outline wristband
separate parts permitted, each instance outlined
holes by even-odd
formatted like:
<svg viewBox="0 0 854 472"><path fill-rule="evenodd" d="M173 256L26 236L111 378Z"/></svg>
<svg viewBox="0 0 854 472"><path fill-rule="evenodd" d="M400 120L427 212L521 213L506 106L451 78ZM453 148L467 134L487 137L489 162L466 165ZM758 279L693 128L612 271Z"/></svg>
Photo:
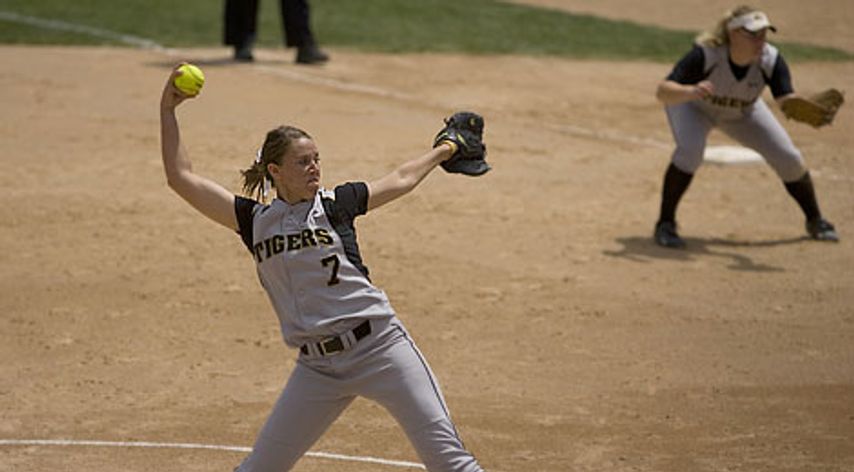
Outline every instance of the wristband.
<svg viewBox="0 0 854 472"><path fill-rule="evenodd" d="M441 143L443 144L447 144L450 146L451 150L451 156L455 155L456 154L458 149L458 145L454 142L449 140L446 140Z"/></svg>

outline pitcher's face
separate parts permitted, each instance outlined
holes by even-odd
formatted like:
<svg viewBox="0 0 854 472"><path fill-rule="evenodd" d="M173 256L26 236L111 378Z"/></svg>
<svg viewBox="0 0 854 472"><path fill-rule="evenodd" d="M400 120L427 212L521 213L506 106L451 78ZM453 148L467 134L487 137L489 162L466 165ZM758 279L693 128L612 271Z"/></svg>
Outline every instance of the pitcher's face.
<svg viewBox="0 0 854 472"><path fill-rule="evenodd" d="M275 182L278 194L291 204L299 201L313 199L320 186L320 180L321 174L319 152L314 141L306 137L302 137L292 142L283 156L281 164L269 164L268 169Z"/></svg>

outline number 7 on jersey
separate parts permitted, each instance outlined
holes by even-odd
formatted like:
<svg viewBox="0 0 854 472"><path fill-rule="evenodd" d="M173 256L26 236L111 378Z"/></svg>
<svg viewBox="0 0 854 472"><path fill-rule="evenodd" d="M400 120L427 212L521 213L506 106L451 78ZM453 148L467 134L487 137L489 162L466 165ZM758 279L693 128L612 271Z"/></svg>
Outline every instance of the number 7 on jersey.
<svg viewBox="0 0 854 472"><path fill-rule="evenodd" d="M340 265L340 261L337 255L333 254L320 260L324 268L332 264L332 269L331 273L330 278L327 282L327 286L337 285L341 281L338 277L338 272Z"/></svg>

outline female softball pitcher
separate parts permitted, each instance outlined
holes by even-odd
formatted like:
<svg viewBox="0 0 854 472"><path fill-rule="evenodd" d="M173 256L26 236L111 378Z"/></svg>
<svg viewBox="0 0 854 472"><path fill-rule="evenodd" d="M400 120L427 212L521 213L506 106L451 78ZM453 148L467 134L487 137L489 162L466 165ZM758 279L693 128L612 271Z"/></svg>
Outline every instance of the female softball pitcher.
<svg viewBox="0 0 854 472"><path fill-rule="evenodd" d="M356 217L392 201L414 189L440 162L456 159L460 142L438 140L429 152L405 162L390 174L369 182L349 182L328 191L320 186L321 168L317 145L305 131L287 125L269 131L255 162L243 172L245 194L262 195L269 181L277 194L270 204L235 195L211 180L195 174L181 143L176 107L188 97L177 90L172 82L181 72L174 69L162 93L160 111L163 164L169 187L206 217L238 233L254 259L260 280L277 314L285 344L299 350L298 362L257 438L252 451L235 470L242 472L280 472L289 470L358 395L379 402L398 421L429 471L481 472L482 468L465 448L456 431L436 379L418 348L390 305L385 293L371 284L366 266L362 263L353 222Z"/></svg>
<svg viewBox="0 0 854 472"><path fill-rule="evenodd" d="M675 217L676 207L702 162L708 133L716 127L745 146L756 150L781 178L787 191L799 205L806 217L806 231L814 240L839 241L834 226L823 218L816 200L813 184L801 154L760 96L767 84L779 105L795 96L788 66L776 48L766 42L767 31L776 31L765 13L748 6L741 6L727 13L712 31L701 34L692 50L679 60L668 77L659 84L656 97L666 105L666 114L676 142L676 147L664 178L660 214L654 233L655 242L664 247L681 248L686 245L677 233Z"/></svg>

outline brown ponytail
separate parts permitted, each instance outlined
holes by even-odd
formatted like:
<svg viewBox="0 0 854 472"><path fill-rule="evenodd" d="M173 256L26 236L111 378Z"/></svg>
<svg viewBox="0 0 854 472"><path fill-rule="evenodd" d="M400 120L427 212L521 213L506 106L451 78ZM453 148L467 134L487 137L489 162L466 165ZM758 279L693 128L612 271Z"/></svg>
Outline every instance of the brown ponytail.
<svg viewBox="0 0 854 472"><path fill-rule="evenodd" d="M290 126L280 126L268 132L259 155L251 166L241 172L243 179L243 194L250 197L256 196L259 201L263 201L265 196L264 187L265 179L273 182L266 166L271 163L282 164L282 158L293 141L302 138L312 139L310 135L301 129Z"/></svg>

